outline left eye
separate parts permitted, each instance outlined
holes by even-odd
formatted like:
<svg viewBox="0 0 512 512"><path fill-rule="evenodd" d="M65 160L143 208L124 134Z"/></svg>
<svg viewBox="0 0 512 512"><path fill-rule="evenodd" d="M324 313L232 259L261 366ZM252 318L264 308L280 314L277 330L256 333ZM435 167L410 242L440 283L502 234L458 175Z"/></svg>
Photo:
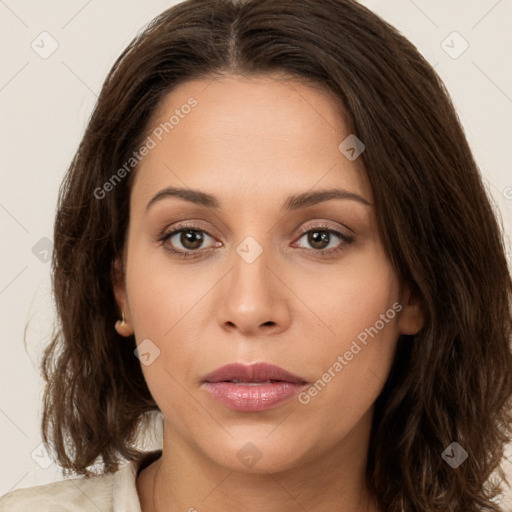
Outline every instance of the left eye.
<svg viewBox="0 0 512 512"><path fill-rule="evenodd" d="M321 251L328 249L332 249L340 244L340 241L350 243L351 239L339 232L331 229L313 229L304 233L299 240L307 236L307 242L314 250ZM333 238L338 240L338 244L331 245Z"/></svg>

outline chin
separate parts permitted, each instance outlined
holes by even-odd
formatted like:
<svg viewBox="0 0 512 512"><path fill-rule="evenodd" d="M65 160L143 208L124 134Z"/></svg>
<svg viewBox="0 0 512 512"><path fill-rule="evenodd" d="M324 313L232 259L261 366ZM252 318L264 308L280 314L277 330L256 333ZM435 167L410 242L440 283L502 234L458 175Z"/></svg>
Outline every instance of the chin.
<svg viewBox="0 0 512 512"><path fill-rule="evenodd" d="M285 442L278 436L270 440L271 435L265 439L268 431L264 435L246 436L239 436L231 440L229 445L217 445L214 452L205 453L216 463L233 472L249 474L263 474L283 472L294 468L302 464L307 455L304 445L299 436L294 443L291 439Z"/></svg>

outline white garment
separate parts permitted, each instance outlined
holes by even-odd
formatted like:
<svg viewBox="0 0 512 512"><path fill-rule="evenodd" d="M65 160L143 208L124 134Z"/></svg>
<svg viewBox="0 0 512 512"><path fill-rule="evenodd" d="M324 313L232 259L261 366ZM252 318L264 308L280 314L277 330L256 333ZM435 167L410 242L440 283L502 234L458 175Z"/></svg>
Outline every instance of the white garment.
<svg viewBox="0 0 512 512"><path fill-rule="evenodd" d="M0 497L0 512L142 512L136 488L136 476L140 463L130 462L116 472L108 475L76 478L34 487L16 490Z"/></svg>

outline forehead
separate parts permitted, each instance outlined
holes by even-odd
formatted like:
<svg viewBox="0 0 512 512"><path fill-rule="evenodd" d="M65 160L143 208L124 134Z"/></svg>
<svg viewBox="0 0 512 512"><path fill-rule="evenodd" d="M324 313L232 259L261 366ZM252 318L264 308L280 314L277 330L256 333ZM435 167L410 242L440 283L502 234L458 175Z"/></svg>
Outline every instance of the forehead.
<svg viewBox="0 0 512 512"><path fill-rule="evenodd" d="M165 96L153 114L146 135L154 140L155 145L138 165L134 185L145 196L155 190L174 183L195 188L207 189L219 195L235 192L250 197L259 189L274 193L284 189L311 188L321 181L321 186L342 186L364 194L372 201L361 160L349 161L337 148L350 133L341 103L324 89L281 75L250 77L231 75L190 81L181 84Z"/></svg>

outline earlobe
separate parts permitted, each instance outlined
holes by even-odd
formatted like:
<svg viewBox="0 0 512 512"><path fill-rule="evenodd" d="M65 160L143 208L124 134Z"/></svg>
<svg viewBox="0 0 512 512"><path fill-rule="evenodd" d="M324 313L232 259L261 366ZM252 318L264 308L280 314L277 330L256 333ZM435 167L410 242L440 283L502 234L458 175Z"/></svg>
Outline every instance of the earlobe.
<svg viewBox="0 0 512 512"><path fill-rule="evenodd" d="M408 285L404 291L402 304L403 308L400 314L399 323L399 330L401 335L414 335L418 333L425 324L426 316L424 303L418 292L413 292Z"/></svg>
<svg viewBox="0 0 512 512"><path fill-rule="evenodd" d="M127 337L131 336L133 334L133 330L130 324L126 321L124 311L122 313L122 320L117 320L115 324L115 328L118 333L122 336Z"/></svg>

